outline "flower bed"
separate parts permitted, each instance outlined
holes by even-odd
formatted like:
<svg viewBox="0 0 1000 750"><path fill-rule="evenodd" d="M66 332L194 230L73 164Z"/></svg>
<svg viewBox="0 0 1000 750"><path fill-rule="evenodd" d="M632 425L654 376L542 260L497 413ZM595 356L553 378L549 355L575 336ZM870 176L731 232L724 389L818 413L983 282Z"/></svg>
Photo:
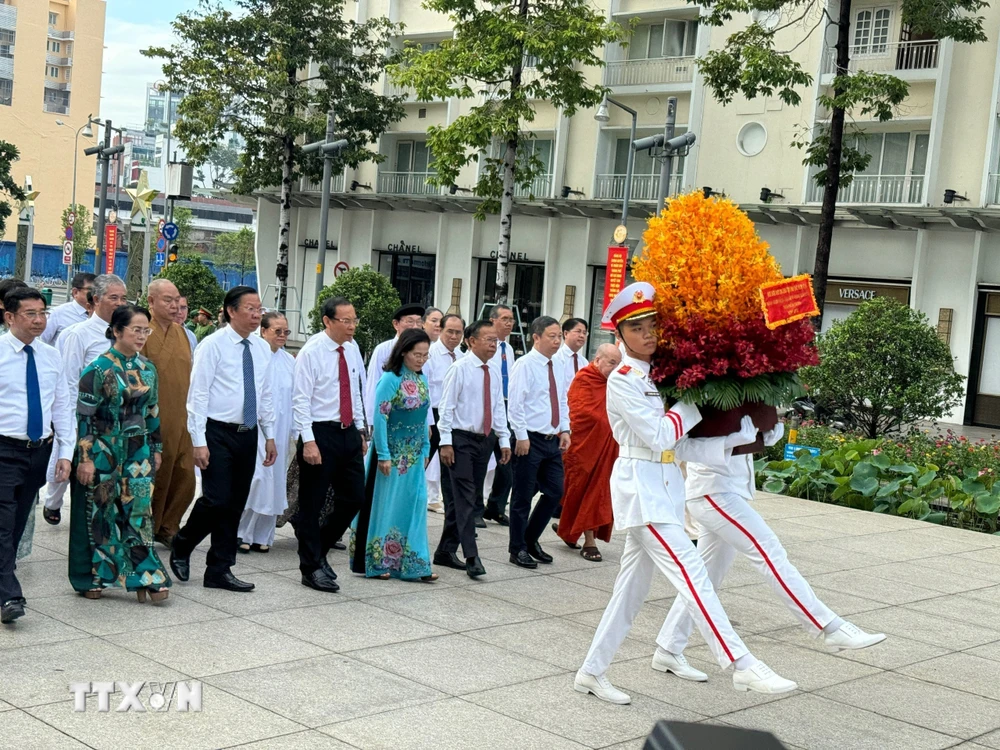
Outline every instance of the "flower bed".
<svg viewBox="0 0 1000 750"><path fill-rule="evenodd" d="M889 513L996 534L1000 499L1000 442L982 440L973 442L951 431L939 436L915 429L906 435L880 439L864 439L807 423L799 429L797 444L820 448L821 454L814 457L802 451L795 460L783 461L784 441L773 447L755 463L758 487L767 491L878 512Z"/></svg>

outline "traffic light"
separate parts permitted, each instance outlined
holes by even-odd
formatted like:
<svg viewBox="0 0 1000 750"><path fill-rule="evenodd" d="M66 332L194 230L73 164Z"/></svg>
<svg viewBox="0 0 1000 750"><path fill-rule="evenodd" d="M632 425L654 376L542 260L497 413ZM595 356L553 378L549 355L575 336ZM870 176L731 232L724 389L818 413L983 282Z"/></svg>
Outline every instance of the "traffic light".
<svg viewBox="0 0 1000 750"><path fill-rule="evenodd" d="M175 244L171 244L168 249L168 253L167 258L168 263L175 263L178 258L178 246Z"/></svg>

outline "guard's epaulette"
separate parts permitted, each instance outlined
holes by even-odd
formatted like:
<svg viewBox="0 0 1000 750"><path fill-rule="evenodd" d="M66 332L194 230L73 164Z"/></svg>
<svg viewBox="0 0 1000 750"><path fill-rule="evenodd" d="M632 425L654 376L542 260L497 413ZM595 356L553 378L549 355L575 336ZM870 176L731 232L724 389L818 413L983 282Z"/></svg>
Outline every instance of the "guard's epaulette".
<svg viewBox="0 0 1000 750"><path fill-rule="evenodd" d="M627 375L632 369L633 368L629 365L623 365L618 371L619 374Z"/></svg>

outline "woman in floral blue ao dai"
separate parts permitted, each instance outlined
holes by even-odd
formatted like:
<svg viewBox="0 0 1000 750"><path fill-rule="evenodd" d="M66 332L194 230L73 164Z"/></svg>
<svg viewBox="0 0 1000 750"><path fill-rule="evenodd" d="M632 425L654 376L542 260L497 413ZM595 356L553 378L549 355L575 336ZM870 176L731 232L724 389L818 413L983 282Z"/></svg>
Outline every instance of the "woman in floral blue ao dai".
<svg viewBox="0 0 1000 750"><path fill-rule="evenodd" d="M432 571L427 531L427 504L425 470L430 448L428 424L430 405L428 384L421 370L427 359L430 341L426 333L419 328L402 332L385 366L385 370L376 387L377 414L373 424L374 444L379 460L375 468L371 512L366 529L356 518L352 533L350 554L353 558L358 538L365 540L365 576L370 577L430 581L438 579Z"/></svg>

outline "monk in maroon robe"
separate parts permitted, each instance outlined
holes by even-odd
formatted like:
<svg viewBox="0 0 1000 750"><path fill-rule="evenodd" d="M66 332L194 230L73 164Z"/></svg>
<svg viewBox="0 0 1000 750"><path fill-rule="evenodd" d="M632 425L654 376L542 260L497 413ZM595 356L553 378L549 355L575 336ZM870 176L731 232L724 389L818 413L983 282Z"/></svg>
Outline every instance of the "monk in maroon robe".
<svg viewBox="0 0 1000 750"><path fill-rule="evenodd" d="M613 522L610 481L613 465L618 455L618 446L613 436L606 410L606 388L608 376L621 361L621 352L613 344L603 344L598 349L593 361L577 373L569 388L568 399L572 436L571 448L563 455L565 474L563 509L555 532L570 546L576 548L581 533L585 538L581 554L586 560L601 561L602 557L595 543L595 536L606 542L610 541Z"/></svg>

